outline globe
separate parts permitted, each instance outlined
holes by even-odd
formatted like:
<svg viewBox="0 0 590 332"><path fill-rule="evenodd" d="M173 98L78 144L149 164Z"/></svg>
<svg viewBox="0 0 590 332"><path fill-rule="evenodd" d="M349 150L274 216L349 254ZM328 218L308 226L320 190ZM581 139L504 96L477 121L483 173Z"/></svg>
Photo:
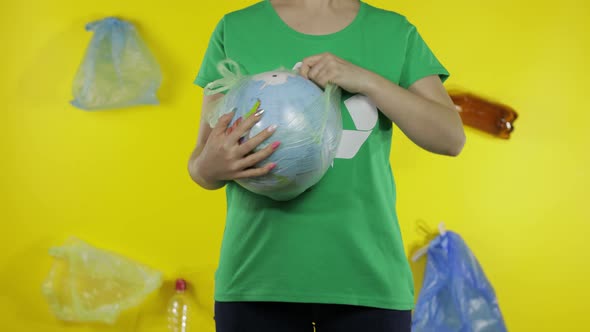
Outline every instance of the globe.
<svg viewBox="0 0 590 332"><path fill-rule="evenodd" d="M279 148L268 158L255 167L261 167L273 161L277 166L266 176L236 180L238 184L250 191L280 201L291 200L319 182L332 164L342 133L342 124L340 112L340 92L338 88L324 91L308 79L291 72L279 70L268 72L245 78L225 95L218 108L224 112L235 111L235 115L230 125L240 118L245 119L257 111L264 110L261 120L243 137L243 143L272 125L276 125L277 129L273 135L254 150L255 152L276 141L282 142Z"/></svg>

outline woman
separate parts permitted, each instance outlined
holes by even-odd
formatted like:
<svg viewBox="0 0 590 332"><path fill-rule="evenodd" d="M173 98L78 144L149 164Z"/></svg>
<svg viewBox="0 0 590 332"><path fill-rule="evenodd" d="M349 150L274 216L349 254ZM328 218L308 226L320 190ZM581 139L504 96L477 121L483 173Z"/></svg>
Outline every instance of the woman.
<svg viewBox="0 0 590 332"><path fill-rule="evenodd" d="M393 121L416 145L434 153L452 156L458 155L465 141L461 120L442 84L449 74L435 57L412 24L402 15L376 8L358 0L267 0L224 16L215 29L195 83L202 87L220 77L215 68L218 62L227 58L235 60L251 74L298 65L300 74L322 86L332 82L344 89L342 108L344 132L333 166L317 185L292 201L279 202L251 193L234 183L234 179L264 175L278 165L269 162L258 168L253 166L263 161L281 145L277 142L254 154L248 153L273 134L273 127L241 145L238 139L265 114L250 117L233 128L227 128L233 115L223 116L214 129L202 120L197 145L189 160L189 171L194 181L204 188L214 190L226 186L228 211L219 264L215 279L215 319L218 332L251 331L312 331L312 323L318 332L376 331L410 331L414 298L412 277L403 246L395 209L395 186L389 163ZM203 108L220 96L204 96Z"/></svg>

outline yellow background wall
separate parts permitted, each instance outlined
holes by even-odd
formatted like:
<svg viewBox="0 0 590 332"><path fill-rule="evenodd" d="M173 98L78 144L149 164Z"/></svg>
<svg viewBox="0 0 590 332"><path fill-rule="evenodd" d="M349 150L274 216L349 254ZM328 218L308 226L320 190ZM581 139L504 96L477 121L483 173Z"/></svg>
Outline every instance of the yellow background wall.
<svg viewBox="0 0 590 332"><path fill-rule="evenodd" d="M223 13L249 5L255 1L113 1L28 1L3 2L0 6L1 73L0 102L0 331L164 331L163 315L169 292L164 290L150 298L142 308L127 313L114 327L66 325L53 319L39 289L52 263L46 250L72 235L161 269L169 280L184 275L195 287L199 315L204 321L201 331L213 331L212 312L213 275L222 234L225 202L223 191L205 192L189 181L185 164L196 139L201 90L191 85L214 25ZM417 148L398 131L393 138L392 162L399 189L399 215L407 249L423 244L424 236L415 230L420 220L434 227L441 220L463 236L477 256L496 290L510 331L586 331L590 323L587 305L590 294L588 189L590 103L588 99L590 10L586 1L474 1L469 0L375 1L367 2L408 15L452 74L448 88L463 88L515 106L520 116L512 139L504 142L468 128L468 142L461 156L455 159L432 155ZM84 31L84 23L113 14L133 21L155 53L166 76L160 94L163 105L89 114L68 105L73 76L92 35ZM423 263L413 266L417 272L423 269Z"/></svg>

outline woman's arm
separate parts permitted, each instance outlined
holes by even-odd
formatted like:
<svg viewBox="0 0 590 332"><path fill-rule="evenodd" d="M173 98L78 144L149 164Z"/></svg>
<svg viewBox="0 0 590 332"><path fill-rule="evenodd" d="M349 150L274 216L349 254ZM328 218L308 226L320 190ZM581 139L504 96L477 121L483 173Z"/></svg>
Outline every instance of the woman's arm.
<svg viewBox="0 0 590 332"><path fill-rule="evenodd" d="M459 154L465 142L465 137L461 119L439 78L435 76L426 77L416 82L407 90L376 74L352 64L329 53L325 53L304 59L300 72L304 76L324 87L329 81L352 93L361 93L372 99L378 109L392 121L417 145L431 152L444 155L455 156Z"/></svg>
<svg viewBox="0 0 590 332"><path fill-rule="evenodd" d="M212 190L220 189L225 185L225 181L212 181L210 182L204 179L200 173L201 169L198 163L198 158L203 150L211 133L212 129L204 117L201 117L196 147L193 150L189 159L188 168L189 173L194 182L195 182L205 189ZM203 95L202 108L200 109L206 110L209 106L212 103L223 96L223 94L216 94L211 96Z"/></svg>
<svg viewBox="0 0 590 332"><path fill-rule="evenodd" d="M465 142L465 136L461 119L452 101L448 95L438 76L429 76L419 80L410 86L408 91L380 76L373 74L366 87L361 92L370 98L375 103L379 110L391 120L416 144L424 149L437 154L456 156L461 152Z"/></svg>

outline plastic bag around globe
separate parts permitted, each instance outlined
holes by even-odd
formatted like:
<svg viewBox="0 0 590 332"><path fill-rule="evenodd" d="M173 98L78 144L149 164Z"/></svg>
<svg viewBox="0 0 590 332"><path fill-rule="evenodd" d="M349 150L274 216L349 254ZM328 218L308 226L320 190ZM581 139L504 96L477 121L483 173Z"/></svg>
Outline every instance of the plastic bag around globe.
<svg viewBox="0 0 590 332"><path fill-rule="evenodd" d="M230 126L240 118L245 119L260 110L264 110L261 120L244 136L243 143L272 125L276 125L277 129L272 136L256 148L255 152L276 141L281 143L278 149L268 158L255 166L260 167L272 162L277 165L269 174L259 177L235 180L238 184L250 191L280 201L292 200L319 182L332 164L342 135L342 123L340 107L341 91L339 87L329 84L324 91L311 81L304 78L294 71L283 69L246 76L241 73L239 65L231 60L226 60L217 65L222 78L207 85L204 94L226 93L205 115L211 127L214 127L221 116L232 111L236 111Z"/></svg>
<svg viewBox="0 0 590 332"><path fill-rule="evenodd" d="M49 252L54 258L54 262L44 283L42 289L53 313L61 320L73 322L97 322L110 324L114 323L122 311L138 306L148 295L159 288L162 283L162 274L146 266L114 253L95 248L81 240L71 237L63 246L51 248Z"/></svg>
<svg viewBox="0 0 590 332"><path fill-rule="evenodd" d="M121 108L138 105L159 104L156 93L162 81L160 68L156 60L140 37L135 27L131 23L112 17L86 24L86 30L94 33L83 60L76 74L73 84L73 94L74 98L71 102L75 107L85 110L95 110Z"/></svg>
<svg viewBox="0 0 590 332"><path fill-rule="evenodd" d="M484 273L476 258L459 235L453 232L448 231L433 240L430 244L427 251L428 257L423 284L416 306L413 317L412 332L505 332L506 329L494 290Z"/></svg>

